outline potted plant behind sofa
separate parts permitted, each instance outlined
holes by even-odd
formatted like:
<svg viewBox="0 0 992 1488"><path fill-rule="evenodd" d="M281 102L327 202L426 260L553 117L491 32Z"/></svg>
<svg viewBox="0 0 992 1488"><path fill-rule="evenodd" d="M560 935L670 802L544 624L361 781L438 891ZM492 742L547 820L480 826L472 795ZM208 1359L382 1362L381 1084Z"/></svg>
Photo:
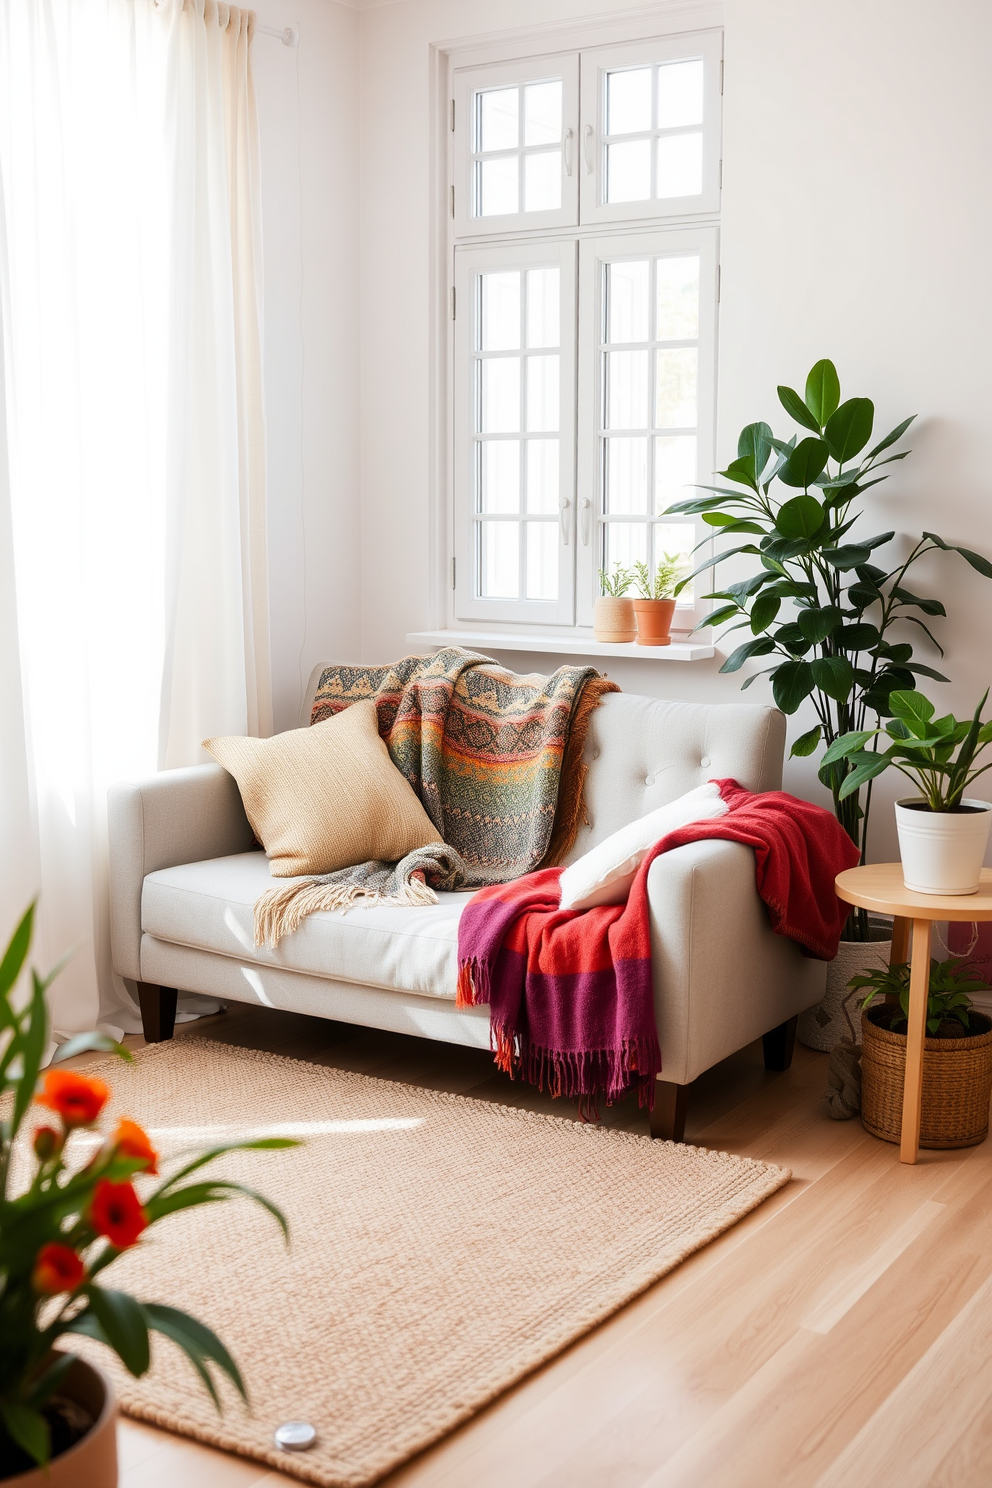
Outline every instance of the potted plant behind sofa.
<svg viewBox="0 0 992 1488"><path fill-rule="evenodd" d="M627 596L633 577L632 570L617 562L610 574L605 570L599 571L601 593L594 605L593 627L595 640L606 643L628 643L634 641L636 633L633 600Z"/></svg>
<svg viewBox="0 0 992 1488"><path fill-rule="evenodd" d="M841 787L842 799L891 767L897 769L919 789L919 797L899 800L894 807L905 886L922 894L961 895L976 893L992 824L992 803L963 794L973 781L992 767L992 763L978 767L976 762L992 740L992 720L983 724L981 714L988 697L987 689L970 720L957 720L952 713L935 719L936 706L918 691L897 691L890 694L889 705L892 715L884 727L850 732L834 742L823 758L826 764L844 761L850 769ZM869 740L882 736L891 741L884 750L865 748Z"/></svg>
<svg viewBox="0 0 992 1488"><path fill-rule="evenodd" d="M652 575L646 563L640 560L633 565L633 575L639 594L633 603L637 629L637 643L643 645L667 645L671 644L670 629L676 605L676 595L689 564L684 555L664 553Z"/></svg>
<svg viewBox="0 0 992 1488"><path fill-rule="evenodd" d="M12 995L28 954L33 924L33 905L22 919L0 961L0 1083L6 1109L0 1133L0 1482L12 1477L24 1488L116 1488L115 1403L109 1378L85 1360L55 1346L75 1334L111 1347L131 1374L140 1376L150 1367L149 1332L158 1331L182 1348L220 1409L219 1397L208 1366L215 1365L244 1397L245 1388L236 1364L215 1334L201 1322L170 1306L143 1302L104 1285L106 1269L150 1227L171 1213L244 1195L266 1207L289 1237L284 1217L271 1202L250 1189L223 1179L203 1179L199 1170L228 1151L299 1146L292 1139L272 1138L222 1144L188 1161L156 1184L158 1157L145 1132L133 1121L121 1120L98 1148L76 1141L76 1132L94 1133L110 1092L103 1080L51 1067L37 1090L41 1062L50 1034L45 992L59 969L43 980L32 972L32 995L20 1007ZM90 1048L132 1056L104 1035L88 1034L68 1041L57 1053L62 1060ZM31 1101L47 1109L29 1142L17 1140L27 1117L41 1114Z"/></svg>
<svg viewBox="0 0 992 1488"><path fill-rule="evenodd" d="M776 706L791 716L809 699L818 721L792 744L791 757L808 756L873 720L889 717L892 692L914 689L917 675L947 682L945 675L915 658L913 637L922 631L943 655L929 623L946 612L940 600L916 594L907 587L911 569L929 552L954 551L984 577L992 577L992 562L929 531L913 542L907 557L884 568L873 557L896 536L893 530L865 537L852 531L864 515L858 497L888 476L883 467L908 456L908 450L889 453L916 417L906 418L870 448L875 407L868 397L842 398L834 363L824 358L811 368L802 397L790 387L778 387L780 403L805 433L781 441L764 421L750 424L740 434L737 457L720 475L729 485L700 487L706 494L673 505L669 512L699 514L714 531L746 540L704 561L676 589L737 554L753 557L760 567L751 576L706 596L721 603L702 624L746 630L748 636L728 657L720 671L735 672L750 658L769 658L769 666L747 678L743 687L768 674ZM864 953L850 947L879 937L864 909L851 911L838 960L828 972L827 997L800 1021L800 1038L813 1047L827 1049L847 1033L842 1006L849 977L865 967ZM871 780L841 794L852 767L845 759L820 762L819 779L831 792L835 813L865 858L871 809Z"/></svg>

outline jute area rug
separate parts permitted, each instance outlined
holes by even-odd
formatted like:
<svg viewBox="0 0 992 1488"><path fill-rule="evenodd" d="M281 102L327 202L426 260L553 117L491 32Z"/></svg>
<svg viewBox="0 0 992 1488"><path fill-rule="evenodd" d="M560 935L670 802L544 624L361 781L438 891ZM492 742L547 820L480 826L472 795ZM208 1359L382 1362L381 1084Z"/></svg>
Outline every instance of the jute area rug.
<svg viewBox="0 0 992 1488"><path fill-rule="evenodd" d="M107 1282L145 1299L179 1306L213 1326L240 1364L251 1395L250 1415L227 1388L219 1417L186 1360L170 1343L155 1337L152 1371L136 1382L94 1344L95 1356L112 1372L126 1414L263 1462L325 1488L358 1488L378 1478L456 1426L730 1226L788 1180L787 1170L717 1152L666 1143L190 1037L139 1052L133 1065L105 1060L98 1068L113 1086L115 1110L143 1123L165 1156L245 1135L298 1135L304 1148L227 1156L215 1169L274 1198L289 1217L292 1241L288 1252L271 1216L244 1200L169 1217L114 1265ZM301 1419L316 1426L317 1443L303 1455L278 1450L272 1432L282 1422Z"/></svg>

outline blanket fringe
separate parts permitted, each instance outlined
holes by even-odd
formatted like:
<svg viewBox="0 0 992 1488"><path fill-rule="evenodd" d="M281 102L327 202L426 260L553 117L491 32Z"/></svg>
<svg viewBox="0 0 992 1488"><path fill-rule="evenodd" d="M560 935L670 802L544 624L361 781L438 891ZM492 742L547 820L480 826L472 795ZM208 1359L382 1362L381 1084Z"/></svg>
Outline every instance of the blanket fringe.
<svg viewBox="0 0 992 1488"><path fill-rule="evenodd" d="M284 937L296 930L306 917L317 912L346 912L362 900L364 907L386 906L430 906L438 903L437 895L419 874L415 874L392 895L366 889L361 883L328 883L315 878L307 879L267 891L256 902L254 908L254 943L256 948L266 945L276 948Z"/></svg>
<svg viewBox="0 0 992 1488"><path fill-rule="evenodd" d="M657 1074L661 1069L661 1056L657 1040L637 1039L615 1048L577 1052L546 1049L523 1042L504 1026L494 1023L491 1027L491 1045L498 1068L512 1078L517 1075L541 1090L547 1089L552 1096L578 1099L580 1120L598 1121L597 1096L603 1095L608 1106L635 1089L640 1107L650 1110L654 1104Z"/></svg>
<svg viewBox="0 0 992 1488"><path fill-rule="evenodd" d="M456 1007L461 1008L480 1005L487 1005L490 1001L489 969L485 964L471 958L460 963L456 988Z"/></svg>

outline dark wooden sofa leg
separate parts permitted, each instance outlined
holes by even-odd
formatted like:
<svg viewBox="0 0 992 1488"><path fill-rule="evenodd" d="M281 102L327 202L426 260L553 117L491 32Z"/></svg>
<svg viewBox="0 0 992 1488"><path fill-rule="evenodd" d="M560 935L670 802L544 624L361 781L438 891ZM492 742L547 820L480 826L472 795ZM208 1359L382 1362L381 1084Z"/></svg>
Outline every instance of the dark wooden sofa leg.
<svg viewBox="0 0 992 1488"><path fill-rule="evenodd" d="M665 1081L656 1080L655 1103L650 1115L650 1134L652 1138L682 1142L684 1134L690 1086Z"/></svg>
<svg viewBox="0 0 992 1488"><path fill-rule="evenodd" d="M786 1071L791 1065L794 1051L798 1018L797 1014L763 1035L762 1040L765 1069L769 1071Z"/></svg>
<svg viewBox="0 0 992 1488"><path fill-rule="evenodd" d="M173 1037L178 994L176 989L142 982L136 982L144 1039L149 1043L169 1040Z"/></svg>

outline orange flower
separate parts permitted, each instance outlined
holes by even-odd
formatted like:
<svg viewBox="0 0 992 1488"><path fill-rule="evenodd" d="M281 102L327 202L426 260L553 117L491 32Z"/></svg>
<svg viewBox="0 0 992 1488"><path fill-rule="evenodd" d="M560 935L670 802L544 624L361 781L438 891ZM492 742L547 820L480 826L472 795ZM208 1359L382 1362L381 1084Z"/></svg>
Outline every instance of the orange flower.
<svg viewBox="0 0 992 1488"><path fill-rule="evenodd" d="M71 1247L57 1242L44 1244L38 1253L32 1273L32 1283L39 1293L50 1295L73 1291L79 1286L85 1275L83 1261Z"/></svg>
<svg viewBox="0 0 992 1488"><path fill-rule="evenodd" d="M102 1080L86 1077L76 1072L59 1069L50 1069L45 1073L43 1093L38 1098L40 1103L49 1107L59 1114L67 1128L90 1125L95 1122L110 1094L109 1088Z"/></svg>
<svg viewBox="0 0 992 1488"><path fill-rule="evenodd" d="M147 1216L133 1187L130 1182L115 1183L105 1178L97 1181L89 1213L89 1219L97 1233L106 1237L118 1249L126 1249L134 1244L148 1224Z"/></svg>
<svg viewBox="0 0 992 1488"><path fill-rule="evenodd" d="M158 1156L145 1131L139 1125L130 1119L122 1118L111 1142L119 1155L129 1158L145 1159L144 1171L153 1176L158 1174L157 1164Z"/></svg>

